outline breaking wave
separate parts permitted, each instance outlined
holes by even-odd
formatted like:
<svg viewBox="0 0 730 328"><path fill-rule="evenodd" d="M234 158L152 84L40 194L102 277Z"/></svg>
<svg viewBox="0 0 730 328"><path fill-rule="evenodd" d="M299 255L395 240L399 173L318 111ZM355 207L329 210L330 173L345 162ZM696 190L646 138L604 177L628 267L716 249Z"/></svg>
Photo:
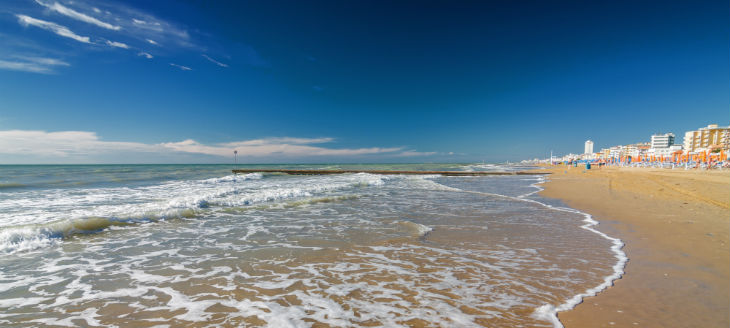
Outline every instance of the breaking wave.
<svg viewBox="0 0 730 328"><path fill-rule="evenodd" d="M26 216L35 216L37 221L30 224L11 224L15 222L28 222L25 217L9 217L0 228L0 253L11 253L31 250L52 245L65 238L75 235L96 233L115 226L127 226L178 218L192 218L208 212L224 211L228 208L283 202L285 206L296 206L337 201L357 196L351 195L338 195L326 196L327 193L365 187L382 185L389 177L366 174L353 174L321 179L305 179L280 181L273 179L269 182L261 181L264 177L259 173L243 174L200 180L177 181L155 186L134 189L124 188L91 189L84 193L69 191L51 193L50 197L29 192L20 196L45 197L46 203L37 204L37 209L30 201L23 205L36 211L26 211ZM13 206L9 201L0 202L0 209ZM68 207L70 211L53 211L54 206L61 209ZM110 200L121 200L121 204L109 203Z"/></svg>

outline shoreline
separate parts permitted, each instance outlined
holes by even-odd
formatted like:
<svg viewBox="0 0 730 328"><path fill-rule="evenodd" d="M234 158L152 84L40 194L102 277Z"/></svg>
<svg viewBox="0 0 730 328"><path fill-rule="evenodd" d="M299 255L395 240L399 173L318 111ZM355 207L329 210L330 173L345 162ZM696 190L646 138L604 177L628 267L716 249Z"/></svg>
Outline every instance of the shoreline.
<svg viewBox="0 0 730 328"><path fill-rule="evenodd" d="M599 224L595 229L624 242L623 252L630 258L621 277L594 296L586 297L572 309L557 314L564 327L621 327L634 326L651 327L728 326L730 322L728 315L730 283L730 251L728 247L728 223L730 219L730 171L694 171L659 169L606 167L587 171L580 167L554 166L539 168L553 173L541 186L540 196L560 200L570 207L591 215Z"/></svg>
<svg viewBox="0 0 730 328"><path fill-rule="evenodd" d="M564 327L563 323L560 321L559 314L565 311L570 311L583 302L585 298L595 296L613 285L614 281L620 279L624 273L624 269L628 261L626 253L622 250L624 245L623 241L619 238L610 236L603 232L597 229L600 223L594 219L591 214L575 209L568 207L558 207L541 202L534 201L546 207L554 210L568 212L582 215L584 218L581 222L580 228L590 231L611 242L611 249L617 261L613 266L613 274L605 277L602 283L579 293L566 300L562 303L556 306L546 304L540 307L535 310L535 315L551 322L556 327ZM527 196L544 191L543 185L549 181L545 177L541 177L541 181L532 185L539 190L517 197L523 199Z"/></svg>

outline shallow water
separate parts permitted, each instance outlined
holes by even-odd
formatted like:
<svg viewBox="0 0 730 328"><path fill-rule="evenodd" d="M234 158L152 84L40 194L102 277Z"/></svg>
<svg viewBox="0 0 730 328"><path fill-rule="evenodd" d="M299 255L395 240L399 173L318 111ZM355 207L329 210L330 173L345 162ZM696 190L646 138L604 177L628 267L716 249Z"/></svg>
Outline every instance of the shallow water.
<svg viewBox="0 0 730 328"><path fill-rule="evenodd" d="M554 311L575 296L601 284L618 270L616 242L583 227L586 216L579 212L550 206L534 194L540 176L443 177L435 176L387 176L364 174L301 176L251 174L230 175L231 166L202 165L112 166L1 166L0 176L0 194L0 325L21 327L48 324L63 326L264 326L273 327L346 326L549 327L556 325ZM522 167L486 165L366 165L373 169L472 170L518 170ZM351 165L287 166L287 168L363 168Z"/></svg>

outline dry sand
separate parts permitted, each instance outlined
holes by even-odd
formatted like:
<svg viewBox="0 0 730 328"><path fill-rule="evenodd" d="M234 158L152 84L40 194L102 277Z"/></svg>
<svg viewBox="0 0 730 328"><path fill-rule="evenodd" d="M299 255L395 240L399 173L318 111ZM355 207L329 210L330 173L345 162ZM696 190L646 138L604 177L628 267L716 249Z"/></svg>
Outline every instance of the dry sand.
<svg viewBox="0 0 730 328"><path fill-rule="evenodd" d="M624 250L629 258L623 278L615 281L615 285L597 295L586 299L573 310L561 313L559 317L566 327L730 327L730 248L728 241L730 226L730 171L719 171L624 168L569 168L563 165L547 169L553 172L540 195L560 199L569 206L591 214L600 222L598 229L623 240L625 244Z"/></svg>

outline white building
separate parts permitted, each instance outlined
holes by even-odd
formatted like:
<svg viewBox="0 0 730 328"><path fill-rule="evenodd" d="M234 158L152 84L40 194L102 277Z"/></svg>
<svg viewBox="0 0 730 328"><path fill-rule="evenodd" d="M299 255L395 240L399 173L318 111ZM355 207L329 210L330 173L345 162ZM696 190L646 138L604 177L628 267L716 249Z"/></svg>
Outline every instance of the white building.
<svg viewBox="0 0 730 328"><path fill-rule="evenodd" d="M658 148L667 148L673 145L674 143L675 135L672 133L667 133L665 134L655 134L651 136L651 148L657 149Z"/></svg>
<svg viewBox="0 0 730 328"><path fill-rule="evenodd" d="M584 150L584 154L592 154L593 152L593 143L591 140L587 140L585 143Z"/></svg>
<svg viewBox="0 0 730 328"><path fill-rule="evenodd" d="M664 148L650 148L646 154L647 156L651 156L660 157L660 156L669 157L673 155L674 153L678 151L682 151L682 145L672 145L672 146Z"/></svg>
<svg viewBox="0 0 730 328"><path fill-rule="evenodd" d="M730 126L721 127L716 124L712 124L694 131L687 131L684 137L684 149L688 152L703 151L710 148L717 147L727 150L730 149Z"/></svg>
<svg viewBox="0 0 730 328"><path fill-rule="evenodd" d="M625 147L621 145L617 146L614 146L609 148L609 158L619 158L625 155L626 153Z"/></svg>

